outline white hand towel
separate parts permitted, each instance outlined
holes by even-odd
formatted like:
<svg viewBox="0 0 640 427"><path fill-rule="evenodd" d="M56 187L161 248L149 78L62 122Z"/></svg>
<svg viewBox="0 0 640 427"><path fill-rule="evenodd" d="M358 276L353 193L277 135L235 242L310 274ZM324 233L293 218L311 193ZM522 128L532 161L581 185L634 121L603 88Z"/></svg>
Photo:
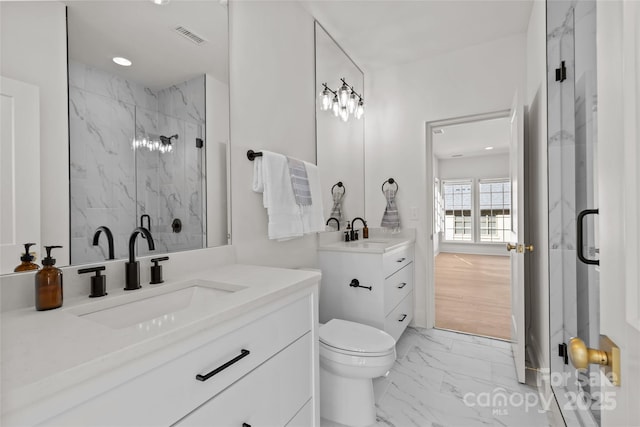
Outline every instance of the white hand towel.
<svg viewBox="0 0 640 427"><path fill-rule="evenodd" d="M325 222L323 212L323 208L321 188L319 173L317 166L308 162L304 162L306 169L311 194L312 204L307 206L302 206L302 220L304 233L310 233L324 231L325 229Z"/></svg>
<svg viewBox="0 0 640 427"><path fill-rule="evenodd" d="M296 202L291 183L287 159L283 155L262 150L263 156L255 158L253 186L254 192L263 192L263 204L268 214L268 239L288 239L303 235L303 226L300 209Z"/></svg>

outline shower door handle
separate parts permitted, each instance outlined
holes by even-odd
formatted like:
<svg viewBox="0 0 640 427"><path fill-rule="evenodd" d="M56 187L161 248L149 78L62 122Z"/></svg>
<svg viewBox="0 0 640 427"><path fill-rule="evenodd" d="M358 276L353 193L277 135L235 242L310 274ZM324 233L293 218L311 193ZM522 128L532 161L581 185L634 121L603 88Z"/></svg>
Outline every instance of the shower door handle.
<svg viewBox="0 0 640 427"><path fill-rule="evenodd" d="M584 249L583 238L583 228L584 220L586 216L595 214L599 214L599 209L587 209L582 211L578 214L577 221L577 255L579 260L586 264L593 265L599 265L599 260L594 260L586 258L583 253Z"/></svg>

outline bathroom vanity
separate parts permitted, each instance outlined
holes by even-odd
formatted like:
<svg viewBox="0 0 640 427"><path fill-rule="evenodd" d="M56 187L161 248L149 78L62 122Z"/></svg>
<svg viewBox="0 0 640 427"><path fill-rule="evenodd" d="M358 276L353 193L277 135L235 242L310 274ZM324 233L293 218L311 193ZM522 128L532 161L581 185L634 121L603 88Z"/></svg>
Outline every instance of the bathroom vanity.
<svg viewBox="0 0 640 427"><path fill-rule="evenodd" d="M232 264L203 271L131 292L111 288L107 297L95 299L82 298L68 303L61 309L43 312L28 308L6 312L2 317L3 354L2 367L2 425L115 426L174 425L179 426L224 425L319 426L318 393L317 300L320 275L316 272Z"/></svg>
<svg viewBox="0 0 640 427"><path fill-rule="evenodd" d="M319 262L322 273L322 281L320 293L320 322L324 323L335 318L367 324L387 332L395 339L399 338L413 318L414 242L413 238L397 237L373 237L372 238L348 242L321 242L319 246Z"/></svg>

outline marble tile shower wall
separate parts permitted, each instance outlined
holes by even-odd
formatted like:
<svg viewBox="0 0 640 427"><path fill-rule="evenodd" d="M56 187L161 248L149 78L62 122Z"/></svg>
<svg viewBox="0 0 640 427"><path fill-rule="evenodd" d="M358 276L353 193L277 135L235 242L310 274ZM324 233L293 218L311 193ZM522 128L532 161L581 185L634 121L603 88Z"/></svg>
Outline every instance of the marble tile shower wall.
<svg viewBox="0 0 640 427"><path fill-rule="evenodd" d="M203 247L204 237L204 156L203 150L196 148L196 138L204 138L204 76L155 92L141 85L71 60L69 66L69 96L71 204L71 259L73 264L96 262L106 258L106 244L102 239L100 247L91 246L93 233L99 225L107 225L114 233L116 258L128 256L128 238L131 231L139 222L139 216L147 212L151 217L151 227L156 243L156 253L199 248ZM133 135L142 133L153 136L178 134L171 153L162 154L145 150L132 151ZM181 233L174 233L170 225L174 219L180 219L183 227ZM140 254L146 254L146 242L139 246Z"/></svg>

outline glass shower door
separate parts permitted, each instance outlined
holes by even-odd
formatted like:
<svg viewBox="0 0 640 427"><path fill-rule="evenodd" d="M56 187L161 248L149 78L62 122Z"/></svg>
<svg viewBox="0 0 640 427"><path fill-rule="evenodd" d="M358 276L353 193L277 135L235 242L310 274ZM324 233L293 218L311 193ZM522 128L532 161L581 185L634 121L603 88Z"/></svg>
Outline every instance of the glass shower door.
<svg viewBox="0 0 640 427"><path fill-rule="evenodd" d="M596 121L597 107L595 17L596 11L595 1L547 1L548 109L549 230L551 383L567 425L599 425L599 371L595 366L581 372L571 366L566 353L566 345L572 337L581 337L588 347L598 347L599 335L599 274L597 266L584 263L578 259L578 251L590 259L597 259L597 216L588 215L582 229L578 230L577 218L580 212L597 209L597 169L596 165L597 143ZM582 235L582 247L577 247Z"/></svg>

